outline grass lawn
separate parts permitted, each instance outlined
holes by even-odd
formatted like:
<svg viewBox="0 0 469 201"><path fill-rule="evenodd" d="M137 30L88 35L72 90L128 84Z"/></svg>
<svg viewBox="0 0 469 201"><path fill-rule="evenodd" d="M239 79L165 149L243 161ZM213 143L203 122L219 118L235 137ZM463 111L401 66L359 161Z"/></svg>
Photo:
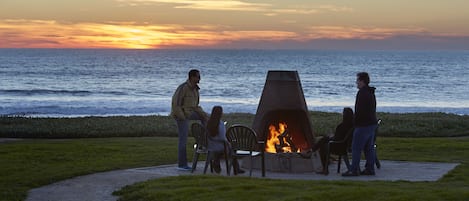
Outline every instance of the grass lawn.
<svg viewBox="0 0 469 201"><path fill-rule="evenodd" d="M46 139L24 140L6 143L0 143L0 200L4 201L25 200L28 190L34 188L45 185L76 176L111 170L138 167L151 166L176 163L176 150L177 138L163 137L143 137L141 138L104 138L82 139Z"/></svg>
<svg viewBox="0 0 469 201"><path fill-rule="evenodd" d="M438 113L403 114L379 113L378 117L384 120L380 127L378 141L379 159L421 161L457 162L462 164L437 182L361 182L329 181L282 181L278 180L204 176L169 177L130 186L117 193L122 196L122 200L196 200L199 196L201 200L397 200L469 200L469 116ZM0 137L28 138L24 140L5 143L0 143L0 200L14 201L26 199L28 190L72 177L105 171L176 163L177 134L174 120L167 116L95 117L71 118L35 118L0 116ZM340 113L313 112L310 113L314 135L326 135L332 132L341 119ZM229 121L228 125L236 123L251 125L254 117L252 114L233 113L224 115L224 120ZM192 144L188 144L189 151Z"/></svg>
<svg viewBox="0 0 469 201"><path fill-rule="evenodd" d="M282 180L232 177L202 176L186 176L170 177L148 181L127 187L115 194L121 195L121 200L469 200L469 138L465 137L447 138L411 138L379 137L379 159L398 160L452 162L462 163L443 178L436 182L408 182L404 181L392 182L325 181L288 181ZM24 140L0 144L0 200L25 200L28 190L72 177L103 171L176 163L176 150L177 138L167 137L142 137L140 138L100 138L78 139L46 139Z"/></svg>

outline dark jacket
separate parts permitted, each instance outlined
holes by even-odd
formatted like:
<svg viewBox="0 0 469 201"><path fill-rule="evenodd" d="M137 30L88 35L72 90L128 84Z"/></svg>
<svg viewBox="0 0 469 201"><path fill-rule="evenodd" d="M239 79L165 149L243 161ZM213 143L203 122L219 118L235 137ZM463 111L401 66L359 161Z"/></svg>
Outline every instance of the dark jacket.
<svg viewBox="0 0 469 201"><path fill-rule="evenodd" d="M376 104L375 89L377 88L367 86L362 88L357 92L355 106L355 112L354 125L357 127L361 127L373 125L377 123L376 112Z"/></svg>

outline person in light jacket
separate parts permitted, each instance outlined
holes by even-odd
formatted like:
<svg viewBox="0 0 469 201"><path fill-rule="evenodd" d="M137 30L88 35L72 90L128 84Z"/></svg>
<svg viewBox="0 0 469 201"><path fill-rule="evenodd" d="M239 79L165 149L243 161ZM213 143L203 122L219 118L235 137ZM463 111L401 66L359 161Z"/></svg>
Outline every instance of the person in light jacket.
<svg viewBox="0 0 469 201"><path fill-rule="evenodd" d="M190 171L191 167L188 166L187 157L187 152L186 147L189 128L189 120L199 120L205 125L208 119L208 115L204 111L199 105L199 88L198 84L200 81L200 71L195 69L191 69L188 74L188 80L180 85L178 87L172 97L171 113L170 114L176 121L178 129L178 170Z"/></svg>

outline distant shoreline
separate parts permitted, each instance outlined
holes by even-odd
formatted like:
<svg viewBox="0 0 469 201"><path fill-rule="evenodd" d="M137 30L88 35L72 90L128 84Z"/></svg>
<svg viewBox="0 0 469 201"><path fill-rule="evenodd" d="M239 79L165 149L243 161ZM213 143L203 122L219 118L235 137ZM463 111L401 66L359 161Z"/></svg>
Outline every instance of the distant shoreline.
<svg viewBox="0 0 469 201"><path fill-rule="evenodd" d="M54 113L48 114L12 113L10 114L0 114L0 117L15 117L38 118L72 118L95 117L116 117L121 116L126 117L139 116L137 117L152 116L168 116L170 112L151 112L147 113L119 113L97 114L52 114ZM414 114L437 113L452 114L462 116L469 115L469 108L445 107L401 107L387 106L385 107L380 107L377 112L383 113L400 114ZM313 109L309 108L309 112L319 112L336 113L340 113L345 106L322 106L320 107L313 107ZM229 111L227 110L226 114L247 114L254 115L256 112L234 111ZM208 107L204 107L205 111L209 111Z"/></svg>
<svg viewBox="0 0 469 201"><path fill-rule="evenodd" d="M119 114L75 114L71 115L57 114L27 114L23 113L15 114L0 114L0 117L13 118L81 118L94 117L98 118L115 117L139 117L160 116L164 117L169 115L168 111L163 113L141 113L127 114L123 113ZM417 109L413 111L378 111L378 113L401 114L421 114L438 113L455 115L462 116L469 116L469 108L451 108L454 112L449 112L440 108L438 108L433 110ZM340 114L343 107L337 107L336 109L326 110L308 110L312 113L316 112L335 113ZM247 112L226 112L226 114L240 114L255 115L255 113ZM208 110L205 111L208 112Z"/></svg>

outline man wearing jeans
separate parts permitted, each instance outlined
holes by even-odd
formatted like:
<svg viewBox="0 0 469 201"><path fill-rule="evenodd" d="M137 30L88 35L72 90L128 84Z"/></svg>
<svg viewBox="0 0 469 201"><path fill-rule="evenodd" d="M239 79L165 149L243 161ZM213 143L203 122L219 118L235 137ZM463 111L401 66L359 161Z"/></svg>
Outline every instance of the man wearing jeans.
<svg viewBox="0 0 469 201"><path fill-rule="evenodd" d="M356 83L359 90L356 96L355 109L354 128L352 144L352 164L350 170L342 174L342 176L375 175L374 166L375 161L374 142L375 131L377 127L376 108L375 88L369 86L370 79L368 73L364 72L357 73L357 78ZM360 160L362 149L365 153L366 163L365 168L366 169L359 173Z"/></svg>
<svg viewBox="0 0 469 201"><path fill-rule="evenodd" d="M171 116L175 119L177 124L178 130L178 165L177 169L189 171L192 168L188 166L186 148L187 141L189 128L189 120L199 120L205 125L207 121L208 116L199 105L199 88L198 84L200 80L200 72L195 69L191 69L188 74L188 80L184 83L180 85L175 92L172 98Z"/></svg>

